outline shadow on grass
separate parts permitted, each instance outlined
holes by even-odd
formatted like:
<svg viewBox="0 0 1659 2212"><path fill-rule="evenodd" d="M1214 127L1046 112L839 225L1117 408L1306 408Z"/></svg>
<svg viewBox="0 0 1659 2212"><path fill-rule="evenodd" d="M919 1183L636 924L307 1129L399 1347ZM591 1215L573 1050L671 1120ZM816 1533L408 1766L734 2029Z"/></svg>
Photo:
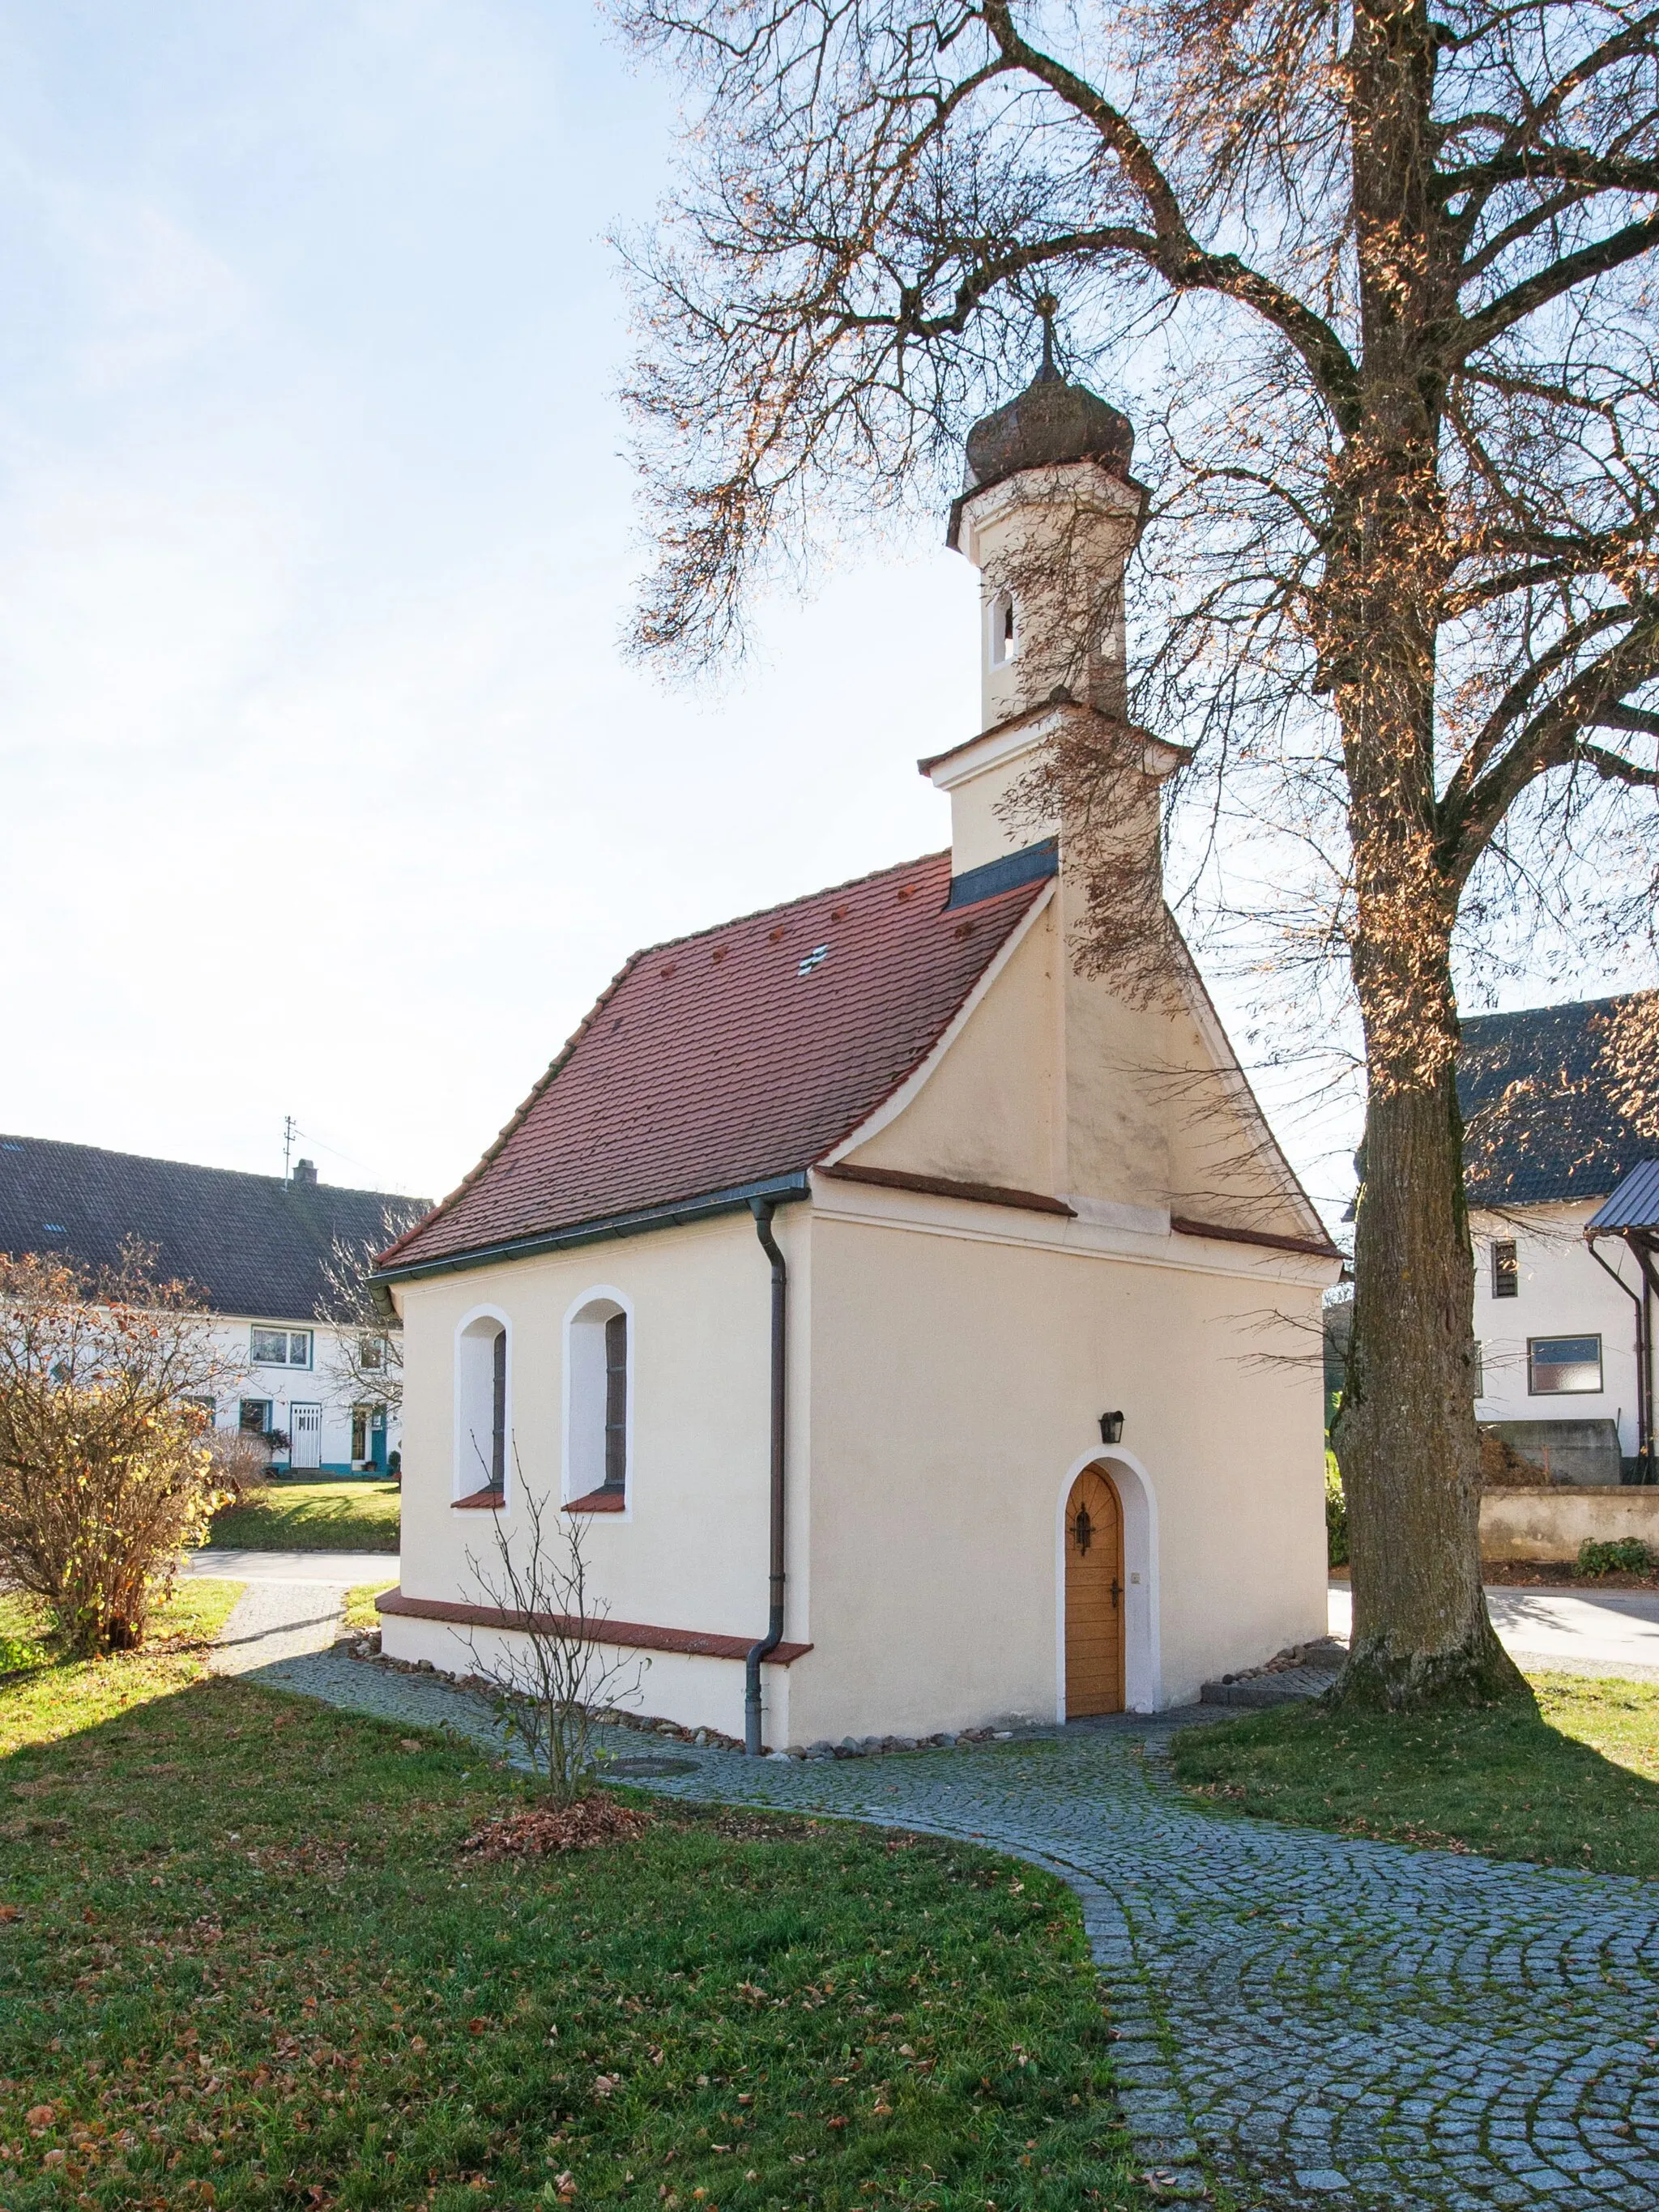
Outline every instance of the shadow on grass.
<svg viewBox="0 0 1659 2212"><path fill-rule="evenodd" d="M1510 1707L1421 1716L1332 1715L1316 1706L1283 1707L1176 1735L1171 1745L1172 1771L1187 1788L1249 1815L1501 1858L1653 1878L1659 1875L1659 1685L1542 1674L1532 1678L1539 1710Z"/></svg>
<svg viewBox="0 0 1659 2212"><path fill-rule="evenodd" d="M351 1550L397 1552L399 1540L401 1494L398 1484L361 1478L322 1480L279 1477L245 1503L227 1507L214 1518L210 1540L213 1547L258 1550Z"/></svg>
<svg viewBox="0 0 1659 2212"><path fill-rule="evenodd" d="M522 1778L486 1765L478 1751L219 1677L168 1689L154 1672L60 1741L22 1741L0 1765L0 1800L19 1815L0 1883L0 2200L16 2212L56 2203L264 2206L273 2202L501 2212L562 2202L656 2212L883 2204L1036 2212L1143 2203L1105 2095L1108 2036L1076 1902L1058 1881L974 1848L784 1816L741 1817L649 1800L653 1823L639 1843L540 1862L483 1864L458 1850L470 1832L524 1798Z"/></svg>

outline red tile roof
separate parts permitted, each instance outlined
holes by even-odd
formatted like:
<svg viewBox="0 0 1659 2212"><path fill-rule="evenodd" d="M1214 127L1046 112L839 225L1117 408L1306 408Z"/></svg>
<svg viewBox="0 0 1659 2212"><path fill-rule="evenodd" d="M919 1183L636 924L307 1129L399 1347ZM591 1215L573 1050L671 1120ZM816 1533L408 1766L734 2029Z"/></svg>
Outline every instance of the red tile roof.
<svg viewBox="0 0 1659 2212"><path fill-rule="evenodd" d="M384 1255L381 1265L400 1270L750 1184L811 1166L860 1124L925 1059L1046 884L1030 883L965 908L947 908L951 856L941 853L634 955L477 1167L459 1188Z"/></svg>

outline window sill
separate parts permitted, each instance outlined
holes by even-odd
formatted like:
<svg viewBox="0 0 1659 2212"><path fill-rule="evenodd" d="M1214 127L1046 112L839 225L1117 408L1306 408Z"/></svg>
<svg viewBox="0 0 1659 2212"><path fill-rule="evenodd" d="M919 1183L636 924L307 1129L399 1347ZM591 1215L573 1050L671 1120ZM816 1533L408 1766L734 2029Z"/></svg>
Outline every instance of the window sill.
<svg viewBox="0 0 1659 2212"><path fill-rule="evenodd" d="M487 1487L452 1502L452 1510L503 1510L505 1504L504 1492L500 1489Z"/></svg>
<svg viewBox="0 0 1659 2212"><path fill-rule="evenodd" d="M566 1503L561 1510L567 1514L586 1514L623 1513L626 1509L625 1492L602 1488Z"/></svg>

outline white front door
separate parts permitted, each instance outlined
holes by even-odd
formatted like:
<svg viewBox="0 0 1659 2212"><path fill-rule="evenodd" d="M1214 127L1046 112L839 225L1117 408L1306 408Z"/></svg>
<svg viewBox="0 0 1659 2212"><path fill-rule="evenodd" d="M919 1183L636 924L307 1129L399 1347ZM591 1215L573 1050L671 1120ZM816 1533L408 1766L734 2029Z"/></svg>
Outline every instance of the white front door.
<svg viewBox="0 0 1659 2212"><path fill-rule="evenodd" d="M318 1470L321 1464L322 1407L319 1404L292 1403L290 1407L290 1465L295 1470Z"/></svg>

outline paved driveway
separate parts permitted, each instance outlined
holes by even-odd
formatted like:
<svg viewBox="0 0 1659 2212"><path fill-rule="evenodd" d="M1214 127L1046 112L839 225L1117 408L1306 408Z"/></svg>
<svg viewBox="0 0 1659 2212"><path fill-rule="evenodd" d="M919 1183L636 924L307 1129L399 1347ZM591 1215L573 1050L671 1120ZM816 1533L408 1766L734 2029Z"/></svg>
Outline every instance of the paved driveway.
<svg viewBox="0 0 1659 2212"><path fill-rule="evenodd" d="M1058 1871L1078 1893L1116 2027L1122 2105L1140 2151L1187 2195L1219 2179L1243 2208L1362 2207L1371 2212L1492 2207L1620 2208L1650 2212L1659 2204L1659 1886L1485 1862L1218 1816L1175 1790L1162 1772L1168 1736L1188 1715L1078 1728L969 1750L808 1764L663 1747L693 1769L651 1784L668 1793L834 1814L978 1839ZM434 1723L489 1742L492 1726L483 1707L428 1677L397 1674L319 1650L313 1588L287 1600L295 1639L253 1679L404 1724ZM228 1631L276 1638L282 1603L270 1588L248 1593ZM636 1732L614 1731L611 1743L625 1758L653 1748Z"/></svg>
<svg viewBox="0 0 1659 2212"><path fill-rule="evenodd" d="M1486 1589L1489 1613L1504 1646L1523 1665L1659 1680L1659 1594L1632 1590L1577 1591L1498 1585ZM1346 1638L1352 1625L1352 1593L1346 1582L1329 1584L1329 1626L1331 1632Z"/></svg>
<svg viewBox="0 0 1659 2212"><path fill-rule="evenodd" d="M399 1559L396 1553L319 1551L276 1552L210 1547L192 1552L185 1556L182 1571L188 1577L287 1584L314 1583L346 1588L368 1583L393 1584L399 1579Z"/></svg>

